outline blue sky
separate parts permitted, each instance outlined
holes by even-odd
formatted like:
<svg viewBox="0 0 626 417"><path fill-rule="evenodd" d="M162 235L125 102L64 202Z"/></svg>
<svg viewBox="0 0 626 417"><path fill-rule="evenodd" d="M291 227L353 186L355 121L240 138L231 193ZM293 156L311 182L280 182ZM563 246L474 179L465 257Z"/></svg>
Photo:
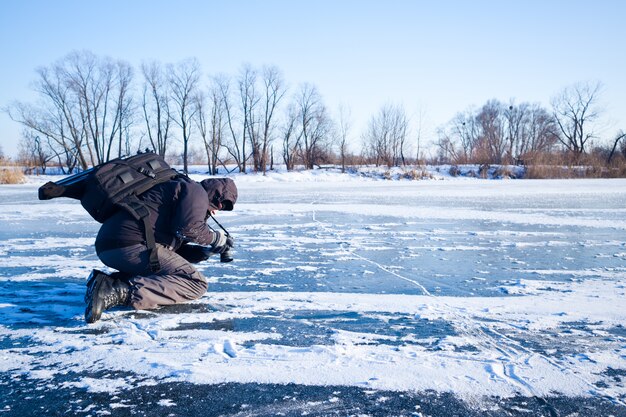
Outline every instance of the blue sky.
<svg viewBox="0 0 626 417"><path fill-rule="evenodd" d="M604 87L600 102L605 110L601 133L609 139L619 129L626 129L626 37L623 32L626 2L602 0L596 1L367 1L190 1L146 1L4 0L0 4L0 106L4 107L15 100L32 101L36 98L30 89L37 67L49 65L74 50L90 50L96 54L126 60L137 68L143 60L174 62L190 57L198 57L205 75L225 73L234 75L244 63L260 66L266 64L279 66L293 91L304 81L317 86L330 110L334 113L341 103L352 110L353 136L357 138L371 116L387 103L403 104L416 125L421 116L426 141L432 139L436 128L471 106L480 106L490 99L539 102L548 107L550 98L565 86L580 81L601 81ZM0 145L6 154L15 155L21 127L2 113L0 117Z"/></svg>

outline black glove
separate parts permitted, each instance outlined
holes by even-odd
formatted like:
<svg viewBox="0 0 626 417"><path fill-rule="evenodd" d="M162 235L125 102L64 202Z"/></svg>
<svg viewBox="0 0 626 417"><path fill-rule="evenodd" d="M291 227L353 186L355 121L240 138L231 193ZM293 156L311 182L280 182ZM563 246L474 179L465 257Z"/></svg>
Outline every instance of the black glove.
<svg viewBox="0 0 626 417"><path fill-rule="evenodd" d="M191 263L198 263L204 261L208 259L212 253L212 248L208 248L203 246L185 243L175 252Z"/></svg>
<svg viewBox="0 0 626 417"><path fill-rule="evenodd" d="M221 254L227 251L234 246L234 242L232 238L221 231L214 231L214 238L211 244L211 250L213 253L217 253Z"/></svg>

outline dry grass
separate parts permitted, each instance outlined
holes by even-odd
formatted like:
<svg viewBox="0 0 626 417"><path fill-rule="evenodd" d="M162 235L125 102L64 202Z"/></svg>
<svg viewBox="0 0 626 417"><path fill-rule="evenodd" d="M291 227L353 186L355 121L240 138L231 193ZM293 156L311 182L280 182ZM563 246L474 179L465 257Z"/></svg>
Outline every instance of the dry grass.
<svg viewBox="0 0 626 417"><path fill-rule="evenodd" d="M524 178L531 179L553 179L572 178L576 178L573 174L573 170L567 167L562 166L550 165L530 165L526 167L526 172Z"/></svg>
<svg viewBox="0 0 626 417"><path fill-rule="evenodd" d="M419 168L415 169L411 169L403 173L402 178L413 180L432 179L433 175L424 168Z"/></svg>
<svg viewBox="0 0 626 417"><path fill-rule="evenodd" d="M626 164L613 164L609 166L602 163L587 162L589 163L572 166L562 165L536 164L527 166L524 178L533 179L564 179L587 178L622 178L626 177Z"/></svg>
<svg viewBox="0 0 626 417"><path fill-rule="evenodd" d="M0 184L19 184L25 182L26 178L20 169L16 168L0 168Z"/></svg>
<svg viewBox="0 0 626 417"><path fill-rule="evenodd" d="M491 166L478 160L468 161L455 161L456 164L478 165L478 169L472 169L466 172L461 170L460 165L454 165L449 168L449 174L454 177L461 175L478 178L516 178L539 179L563 179L586 178L626 178L626 152L622 151L612 156L610 163L608 161L609 151L599 149L590 153L580 154L574 154L566 152L542 153L534 153L525 155L521 159L525 162L522 169L516 166L495 164Z"/></svg>
<svg viewBox="0 0 626 417"><path fill-rule="evenodd" d="M399 180L403 179L410 180L417 180L430 179L434 178L432 174L424 167L410 168L406 168L388 170L384 171L381 175L383 179L388 180Z"/></svg>
<svg viewBox="0 0 626 417"><path fill-rule="evenodd" d="M504 178L513 179L517 178L517 176L514 171L510 166L506 166L504 165L496 168L494 175L495 178Z"/></svg>

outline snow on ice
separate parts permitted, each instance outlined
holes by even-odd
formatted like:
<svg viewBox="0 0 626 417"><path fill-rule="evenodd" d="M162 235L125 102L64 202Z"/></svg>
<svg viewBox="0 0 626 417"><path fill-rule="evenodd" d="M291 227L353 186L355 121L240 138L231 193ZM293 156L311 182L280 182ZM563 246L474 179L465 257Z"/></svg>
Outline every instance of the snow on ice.
<svg viewBox="0 0 626 417"><path fill-rule="evenodd" d="M209 292L194 303L140 312L121 309L108 312L94 325L84 324L82 300L85 280L91 268L103 268L91 247L98 228L75 200L36 201L36 190L44 179L32 177L29 184L0 187L0 372L44 381L57 374L79 375L65 386L113 392L161 381L182 381L200 384L225 382L353 386L377 390L450 392L470 402L488 396L502 397L601 396L624 406L626 399L626 384L612 374L626 375L626 307L625 180L473 180L385 181L326 172L235 176L241 196L235 212L220 214L220 220L236 238L235 262L223 265L212 259L199 266L210 282ZM125 377L91 378L89 372L133 372ZM162 406L171 406L176 402L164 397Z"/></svg>

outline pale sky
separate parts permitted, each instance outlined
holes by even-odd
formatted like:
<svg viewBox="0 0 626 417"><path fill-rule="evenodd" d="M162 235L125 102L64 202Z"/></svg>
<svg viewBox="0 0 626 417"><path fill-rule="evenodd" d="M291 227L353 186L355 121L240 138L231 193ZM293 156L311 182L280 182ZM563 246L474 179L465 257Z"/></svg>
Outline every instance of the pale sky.
<svg viewBox="0 0 626 417"><path fill-rule="evenodd" d="M136 85L140 85L139 63L155 59L166 64L195 56L200 62L208 84L208 76L220 73L235 75L245 62L257 67L268 64L280 68L293 93L303 81L316 85L333 115L341 104L351 109L353 122L352 137L359 138L369 119L385 104L402 104L412 118L414 128L421 117L425 140L433 140L436 128L471 106L480 106L490 99L538 102L549 108L550 98L568 85L582 81L601 82L604 86L600 102L604 110L601 134L609 140L619 128L626 130L626 38L622 27L626 18L626 1L610 0L426 1L305 1L113 0L0 0L0 108L16 100L34 102L36 97L30 88L37 66L48 66L74 50L88 50L98 55L129 61L136 69ZM6 155L16 156L21 127L3 112L0 116L0 146Z"/></svg>

